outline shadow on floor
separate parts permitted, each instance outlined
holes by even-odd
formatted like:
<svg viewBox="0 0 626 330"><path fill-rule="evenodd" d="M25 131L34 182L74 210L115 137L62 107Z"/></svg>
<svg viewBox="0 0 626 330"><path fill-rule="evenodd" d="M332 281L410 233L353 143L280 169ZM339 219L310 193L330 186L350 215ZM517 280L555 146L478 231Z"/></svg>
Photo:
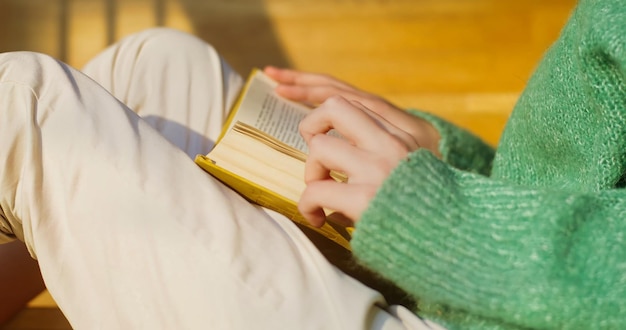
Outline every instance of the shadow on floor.
<svg viewBox="0 0 626 330"><path fill-rule="evenodd" d="M289 62L282 50L262 0L219 1L215 0L177 0L178 4L185 12L196 35L215 46L236 70L245 75L252 67L270 64L281 66L288 66ZM106 43L110 44L115 41L120 24L118 18L122 0L1 0L0 5L0 52L24 50L47 53L63 61L68 59L68 41L70 33L70 17L73 5L79 3L83 6L93 4L94 14L105 16ZM143 0L139 3L146 5L146 10L154 14L155 27L165 25L168 4L173 0ZM53 38L42 38L42 34Z"/></svg>

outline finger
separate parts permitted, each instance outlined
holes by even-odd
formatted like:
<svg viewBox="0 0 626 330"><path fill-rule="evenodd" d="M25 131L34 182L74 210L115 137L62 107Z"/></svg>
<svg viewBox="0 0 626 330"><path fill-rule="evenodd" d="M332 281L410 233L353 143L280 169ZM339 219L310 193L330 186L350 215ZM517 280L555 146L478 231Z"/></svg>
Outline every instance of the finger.
<svg viewBox="0 0 626 330"><path fill-rule="evenodd" d="M346 174L348 177L360 175L362 173L354 173L364 167L359 164L367 164L367 156L364 151L360 150L344 139L324 134L320 134L314 136L309 143L309 154L306 160L304 178L307 184L311 182L330 179L330 171L332 170Z"/></svg>
<svg viewBox="0 0 626 330"><path fill-rule="evenodd" d="M419 143L415 137L404 130L393 124L384 117L377 113L371 110L364 105L358 101L352 100L351 103L358 107L363 111L373 118L388 132L393 135L397 138L404 143L409 150L416 150L421 147Z"/></svg>
<svg viewBox="0 0 626 330"><path fill-rule="evenodd" d="M385 136L389 135L375 120L360 108L349 102L342 97L336 96L330 98L319 107L310 112L300 123L299 128L301 134L308 144L313 135L324 134L334 128L344 137L359 147L369 150L377 147L380 143L386 141Z"/></svg>
<svg viewBox="0 0 626 330"><path fill-rule="evenodd" d="M277 93L282 96L295 101L313 105L319 105L332 96L338 95L350 100L356 100L363 104L376 110L386 112L388 109L401 110L383 99L366 92L346 83L325 75L307 73L285 69L280 69L273 67L266 67L264 71L279 83L276 89ZM299 75L303 78L294 78Z"/></svg>
<svg viewBox="0 0 626 330"><path fill-rule="evenodd" d="M341 89L336 86L330 85L303 86L301 85L286 85L278 85L275 90L280 95L294 101L318 105L322 103L332 96L338 95L348 99L362 100L362 99L358 94L360 93L354 91Z"/></svg>
<svg viewBox="0 0 626 330"><path fill-rule="evenodd" d="M278 68L269 66L264 69L264 71L267 75L281 84L305 86L333 86L342 89L356 89L348 84L330 76L329 75L305 72L295 70Z"/></svg>
<svg viewBox="0 0 626 330"><path fill-rule="evenodd" d="M354 222L358 221L362 213L366 208L369 202L375 194L375 189L368 185L359 185L339 183L331 180L313 182L308 185L301 196L298 206L299 211L313 226L321 226L325 221L325 214L323 210L325 209L339 212Z"/></svg>

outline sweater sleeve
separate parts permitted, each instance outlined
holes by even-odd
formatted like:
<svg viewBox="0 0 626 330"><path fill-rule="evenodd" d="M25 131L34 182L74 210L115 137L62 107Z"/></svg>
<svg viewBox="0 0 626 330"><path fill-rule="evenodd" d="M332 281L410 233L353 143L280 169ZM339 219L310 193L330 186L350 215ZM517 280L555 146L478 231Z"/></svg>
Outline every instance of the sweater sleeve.
<svg viewBox="0 0 626 330"><path fill-rule="evenodd" d="M414 153L394 170L357 224L352 243L355 255L361 262L393 281L416 298L423 316L436 320L451 328L579 328L583 329L616 328L626 323L626 279L624 275L626 267L626 220L626 191L619 189L582 193L518 186L452 168L427 151L421 150Z"/></svg>
<svg viewBox="0 0 626 330"><path fill-rule="evenodd" d="M490 173L495 153L495 149L470 132L432 114L413 109L408 111L413 115L422 118L431 124L440 134L439 150L442 156L443 161L458 169L486 175Z"/></svg>
<svg viewBox="0 0 626 330"><path fill-rule="evenodd" d="M414 152L396 168L383 184L356 226L352 242L354 254L363 263L396 283L419 301L419 313L453 329L526 328L547 329L622 329L626 323L626 183L626 7L623 0L581 0L559 38L545 55L523 93L505 129L489 177L468 171L457 159L473 164L472 157L463 153L467 141L441 127L443 161L424 150Z"/></svg>

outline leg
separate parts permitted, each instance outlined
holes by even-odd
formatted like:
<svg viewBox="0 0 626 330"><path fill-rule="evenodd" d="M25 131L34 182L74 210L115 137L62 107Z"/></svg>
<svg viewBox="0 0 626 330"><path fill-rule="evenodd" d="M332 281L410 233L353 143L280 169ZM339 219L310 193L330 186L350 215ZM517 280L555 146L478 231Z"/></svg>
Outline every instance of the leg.
<svg viewBox="0 0 626 330"><path fill-rule="evenodd" d="M230 108L242 85L242 78L229 67L212 47L194 36L175 30L163 28L156 28L132 35L109 47L86 65L83 72L92 78L141 117L170 141L186 152L190 157L210 151L221 130L222 125Z"/></svg>
<svg viewBox="0 0 626 330"><path fill-rule="evenodd" d="M187 156L91 79L51 58L30 53L0 54L0 159L5 160L0 177L0 206L11 232L24 240L32 254L38 258L47 286L75 328L185 328L367 328L379 321L390 327L399 324L375 304L380 303L380 295L334 269L289 221L279 216L271 217L218 184L198 168Z"/></svg>

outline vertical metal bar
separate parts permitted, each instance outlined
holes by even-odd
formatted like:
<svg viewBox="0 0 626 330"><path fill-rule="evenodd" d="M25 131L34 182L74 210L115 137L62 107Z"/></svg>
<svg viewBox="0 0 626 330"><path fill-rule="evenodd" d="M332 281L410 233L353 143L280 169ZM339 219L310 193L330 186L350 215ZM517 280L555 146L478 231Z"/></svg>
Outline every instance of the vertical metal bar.
<svg viewBox="0 0 626 330"><path fill-rule="evenodd" d="M155 22L157 26L164 26L165 24L165 4L164 0L154 0L154 4Z"/></svg>
<svg viewBox="0 0 626 330"><path fill-rule="evenodd" d="M69 5L68 0L59 0L59 25L58 30L59 40L58 57L62 62L67 62L68 58L68 53L69 41L68 43L69 35Z"/></svg>
<svg viewBox="0 0 626 330"><path fill-rule="evenodd" d="M106 37L107 46L115 42L116 34L116 15L117 7L116 0L106 0Z"/></svg>

